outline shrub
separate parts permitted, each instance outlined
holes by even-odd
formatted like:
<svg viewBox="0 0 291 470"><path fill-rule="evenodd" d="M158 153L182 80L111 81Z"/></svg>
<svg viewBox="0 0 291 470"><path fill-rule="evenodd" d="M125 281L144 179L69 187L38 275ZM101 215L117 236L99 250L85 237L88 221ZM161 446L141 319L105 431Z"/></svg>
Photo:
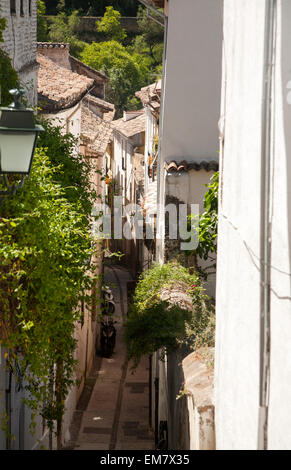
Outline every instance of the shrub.
<svg viewBox="0 0 291 470"><path fill-rule="evenodd" d="M133 95L138 89L147 84L147 76L148 70L144 61L140 60L129 54L124 46L116 41L110 41L99 43L94 42L86 46L81 56L81 60L89 66L106 74L110 79L109 87L107 90L107 99L115 104L119 117L122 113L126 105L128 97Z"/></svg>
<svg viewBox="0 0 291 470"><path fill-rule="evenodd" d="M205 294L197 273L191 274L188 269L175 262L171 262L163 265L156 265L141 275L135 292L126 327L125 336L129 359L133 359L134 369L143 355L152 353L164 347L168 353L180 345L185 344L194 350L204 345L210 346L214 344L214 331L215 325L213 307L209 304L209 299ZM190 308L161 298L163 290L175 290L179 285L190 300Z"/></svg>

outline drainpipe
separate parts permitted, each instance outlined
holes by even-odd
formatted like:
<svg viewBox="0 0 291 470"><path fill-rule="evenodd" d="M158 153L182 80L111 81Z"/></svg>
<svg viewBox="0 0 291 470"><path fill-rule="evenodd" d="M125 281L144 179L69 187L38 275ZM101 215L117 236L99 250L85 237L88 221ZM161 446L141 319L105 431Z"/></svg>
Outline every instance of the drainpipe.
<svg viewBox="0 0 291 470"><path fill-rule="evenodd" d="M261 248L261 259L260 282L261 288L260 311L260 379L259 413L258 436L258 450L267 450L268 446L268 416L269 396L270 374L270 338L271 334L270 325L270 313L271 257L271 230L270 219L271 151L271 140L272 126L271 122L272 112L272 96L273 74L274 49L275 41L274 36L275 26L276 8L277 4L276 0L266 0L265 38L264 41L265 47L264 56L263 95L262 118L262 142L261 165L261 220L260 224Z"/></svg>

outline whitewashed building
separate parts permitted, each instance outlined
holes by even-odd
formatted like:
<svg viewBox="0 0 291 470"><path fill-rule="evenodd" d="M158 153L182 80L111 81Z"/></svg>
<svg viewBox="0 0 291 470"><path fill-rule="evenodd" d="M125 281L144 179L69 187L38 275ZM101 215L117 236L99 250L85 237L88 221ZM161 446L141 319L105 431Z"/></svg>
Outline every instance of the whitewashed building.
<svg viewBox="0 0 291 470"><path fill-rule="evenodd" d="M169 238L165 207L170 204L179 210L179 204L195 205L200 214L204 211L203 200L207 184L214 172L218 170L219 152L219 138L218 123L220 114L222 63L222 0L139 0L154 17L164 24L165 32L163 73L161 95L161 108L159 120L159 147L157 163L157 209L156 261L162 263L176 258L184 260L181 250L181 239L169 242ZM185 449L213 448L215 444L213 434L213 381L209 382L209 405L212 410L212 423L209 437L206 428L200 430L205 439L199 440L199 420L204 421L195 408L195 400L193 399L192 409L187 411L187 419L180 414L176 398L182 383L183 372L179 364L180 360L168 358L168 364L154 357L152 375L153 379L152 394L158 394L159 398L154 407L154 418L156 425L156 441L160 439L159 432L160 425L168 425L168 439L170 448L175 450L182 440ZM211 297L215 297L215 275L208 279L207 290ZM186 432L190 425L192 434L183 440L181 436ZM186 420L195 415L195 423ZM187 373L189 378L191 367ZM193 387L193 397L196 393Z"/></svg>
<svg viewBox="0 0 291 470"><path fill-rule="evenodd" d="M141 246L142 242L136 232L133 222L133 218L136 214L136 210L135 205L140 203L140 197L143 192L144 180L144 155L146 118L143 110L139 111L125 111L122 118L112 121L111 125L113 129L112 146L111 150L106 161L106 171L114 185L111 188L116 196L120 196L122 204L122 227L123 239L119 239L116 233L112 234L111 248L115 251L121 251L124 255L122 261L131 271L134 277L139 270L141 259Z"/></svg>
<svg viewBox="0 0 291 470"><path fill-rule="evenodd" d="M290 98L291 76L291 4L289 0L247 0L240 2L224 0L224 39L222 100L221 113L221 146L220 165L221 169L216 310L217 321L215 371L216 381L215 393L216 437L218 449L250 449L289 450L291 446L291 284L291 163L291 102Z"/></svg>

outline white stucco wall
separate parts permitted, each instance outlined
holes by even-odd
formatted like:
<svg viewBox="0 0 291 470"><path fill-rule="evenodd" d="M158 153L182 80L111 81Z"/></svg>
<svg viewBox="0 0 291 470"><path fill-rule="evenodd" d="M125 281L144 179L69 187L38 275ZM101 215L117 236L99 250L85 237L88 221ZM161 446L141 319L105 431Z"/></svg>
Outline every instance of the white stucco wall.
<svg viewBox="0 0 291 470"><path fill-rule="evenodd" d="M212 159L217 156L218 146L218 137L217 124L219 117L221 86L221 51L222 29L222 0L171 0L169 4L168 35L167 45L164 104L162 160L195 160Z"/></svg>
<svg viewBox="0 0 291 470"><path fill-rule="evenodd" d="M166 195L173 196L181 201L181 203L197 205L199 206L199 214L201 214L205 211L203 202L204 196L207 190L208 189L204 186L209 183L210 179L213 174L213 170L208 172L202 169L198 171L193 170L176 174L175 173L167 175L166 180ZM204 282L204 286L208 295L215 298L215 290L216 278L215 274L208 275L208 280ZM199 264L203 269L211 265L216 262L213 259L205 260L198 259ZM212 270L207 272L213 272L213 268Z"/></svg>
<svg viewBox="0 0 291 470"><path fill-rule="evenodd" d="M219 225L216 312L217 319L215 372L216 378L216 436L218 449L257 449L259 422L260 343L260 239L261 143L261 113L263 78L265 0L237 2L225 0L224 23L225 52L224 69L226 84L223 88L222 113L225 117L224 144L220 165L223 170L221 185L221 199ZM290 28L291 6L289 0L279 0L276 25L275 78L273 93L271 159L271 177L272 185L270 197L272 237L271 282L271 354L268 435L268 449L291 449L291 404L290 400L291 376L290 253L291 238L290 223L291 170L290 165L291 152L289 135L291 124L291 109L287 102L287 84L291 79L291 32Z"/></svg>
<svg viewBox="0 0 291 470"><path fill-rule="evenodd" d="M159 165L158 186L158 203L163 204L166 191L165 180L164 162L185 160L191 162L218 160L219 140L218 122L220 113L221 86L222 26L222 0L170 0L168 4L168 28L167 32L165 69L163 84L161 121L161 152ZM158 215L157 228L157 260L163 263L164 251L164 218L162 213Z"/></svg>
<svg viewBox="0 0 291 470"><path fill-rule="evenodd" d="M113 178L115 178L122 189L120 194L123 198L123 203L125 203L125 198L130 199L130 182L132 182L132 162L133 148L128 139L118 132L114 132L114 169ZM122 156L124 159L125 164L124 169L122 167Z"/></svg>
<svg viewBox="0 0 291 470"><path fill-rule="evenodd" d="M71 108L67 109L61 110L53 114L48 113L44 113L44 117L52 121L53 125L62 127L64 133L71 133L75 138L79 139L81 132L81 101Z"/></svg>

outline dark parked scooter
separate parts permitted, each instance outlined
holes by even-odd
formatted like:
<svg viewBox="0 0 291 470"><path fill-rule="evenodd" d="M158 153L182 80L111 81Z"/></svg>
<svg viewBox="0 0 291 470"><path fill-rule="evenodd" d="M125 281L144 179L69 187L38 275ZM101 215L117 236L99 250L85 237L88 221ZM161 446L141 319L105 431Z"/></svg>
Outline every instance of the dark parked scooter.
<svg viewBox="0 0 291 470"><path fill-rule="evenodd" d="M115 347L116 339L116 328L114 327L114 323L118 323L111 318L106 317L104 317L101 322L101 338L100 342L101 348L101 353L103 357L110 357L113 353Z"/></svg>

